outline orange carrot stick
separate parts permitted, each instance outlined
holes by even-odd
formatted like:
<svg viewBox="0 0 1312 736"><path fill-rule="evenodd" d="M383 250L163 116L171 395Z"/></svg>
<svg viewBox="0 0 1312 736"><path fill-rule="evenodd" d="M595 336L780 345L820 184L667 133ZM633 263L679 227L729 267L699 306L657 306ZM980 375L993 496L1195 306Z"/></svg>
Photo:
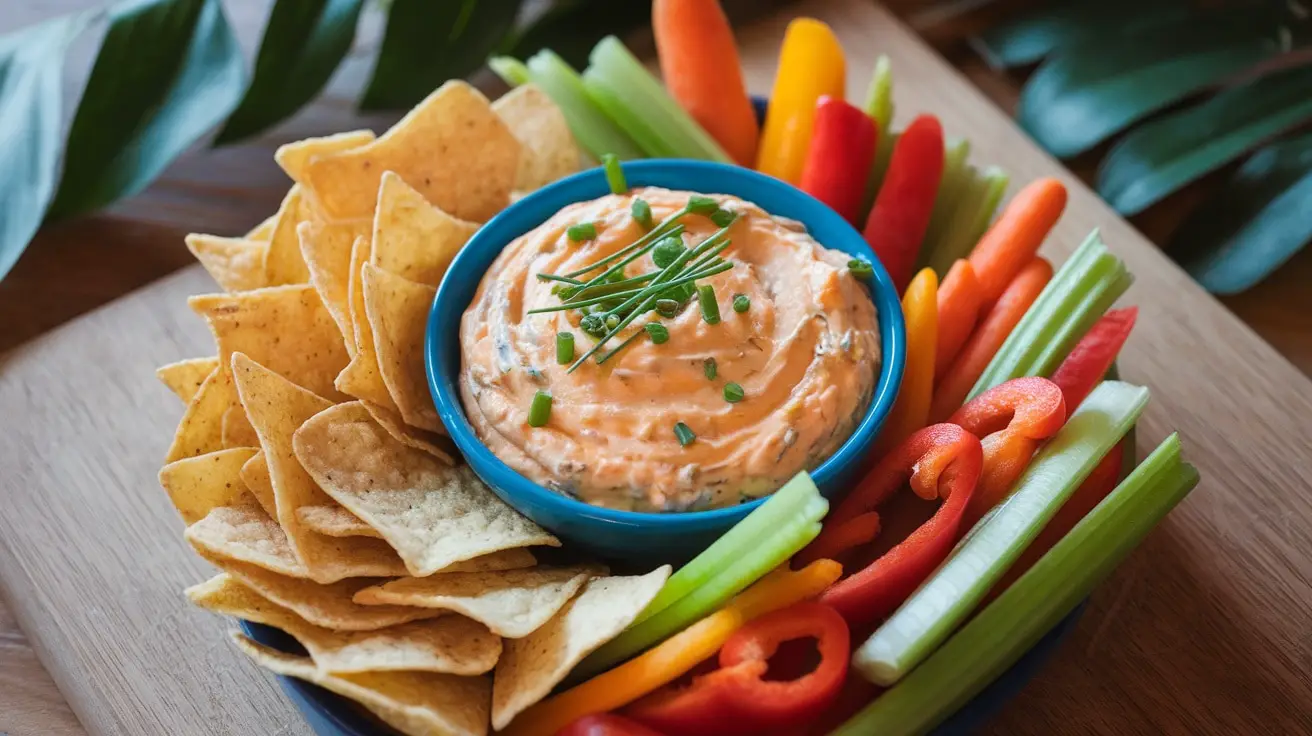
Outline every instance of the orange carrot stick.
<svg viewBox="0 0 1312 736"><path fill-rule="evenodd" d="M739 165L750 167L755 163L759 130L754 110L746 91L734 35L718 0L654 0L652 8L652 23L664 82L671 95L724 149Z"/></svg>
<svg viewBox="0 0 1312 736"><path fill-rule="evenodd" d="M969 259L978 280L984 304L991 304L998 299L1022 268L1031 262L1043 241L1062 213L1067 200L1066 187L1055 178L1042 178L1032 182L1017 193L971 252Z"/></svg>
<svg viewBox="0 0 1312 736"><path fill-rule="evenodd" d="M937 387L930 415L931 422L943 422L959 408L994 356L1053 275L1053 268L1044 258L1034 257L1014 278L1006 288L957 356Z"/></svg>
<svg viewBox="0 0 1312 736"><path fill-rule="evenodd" d="M938 318L935 360L935 380L939 381L946 372L976 326L982 310L983 300L979 283L973 268L967 260L959 259L954 263L941 284L937 296Z"/></svg>

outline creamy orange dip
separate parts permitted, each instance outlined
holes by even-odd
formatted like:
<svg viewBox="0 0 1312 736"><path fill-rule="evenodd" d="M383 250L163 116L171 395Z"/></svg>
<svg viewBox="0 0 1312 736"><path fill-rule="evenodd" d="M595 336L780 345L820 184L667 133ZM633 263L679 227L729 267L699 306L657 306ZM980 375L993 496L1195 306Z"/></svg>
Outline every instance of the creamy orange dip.
<svg viewBox="0 0 1312 736"><path fill-rule="evenodd" d="M695 298L672 318L647 311L608 343L602 353L654 320L668 328L669 340L657 345L644 333L602 365L590 358L571 373L556 361L556 333L572 332L579 357L597 342L580 328L580 310L527 314L530 309L559 305L562 299L537 274L568 274L635 242L647 232L630 215L634 196L648 202L657 223L685 205L692 193L649 188L570 205L534 230L509 243L487 272L461 322L461 392L467 415L481 440L509 466L541 485L599 506L633 510L687 510L731 505L773 492L798 471L816 467L845 441L868 405L881 359L876 312L866 289L847 269L848 256L822 247L796 222L773 216L752 203L714 194L721 207L740 214L729 230L731 244L722 255L734 268L696 283L713 285L722 321L715 325L704 321ZM719 229L706 216L686 215L683 241L690 249ZM539 389L553 395L549 421L542 427L528 426L529 407ZM596 224L595 240L571 242L565 230L583 221ZM629 277L657 270L648 253L625 269ZM693 430L697 439L683 447L673 432L677 421ZM741 385L745 398L732 404L723 396L727 381ZM740 314L730 306L736 294L748 296L750 309ZM706 378L706 359L715 359L716 378Z"/></svg>

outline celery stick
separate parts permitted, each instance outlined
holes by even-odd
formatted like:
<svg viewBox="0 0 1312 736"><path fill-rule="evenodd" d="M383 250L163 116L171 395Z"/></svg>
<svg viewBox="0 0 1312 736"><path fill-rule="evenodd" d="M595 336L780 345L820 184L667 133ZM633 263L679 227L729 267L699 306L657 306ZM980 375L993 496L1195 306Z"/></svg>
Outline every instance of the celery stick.
<svg viewBox="0 0 1312 736"><path fill-rule="evenodd" d="M694 121L668 93L660 82L614 36L607 36L595 46L590 55L590 65L583 75L591 95L599 88L607 91L610 102L625 107L624 121L645 120L641 138L653 135L662 142L654 149L663 152L651 154L732 163L731 159L711 136Z"/></svg>
<svg viewBox="0 0 1312 736"><path fill-rule="evenodd" d="M561 109L572 132L580 145L599 160L603 154L611 153L623 160L642 158L644 153L629 137L595 106L589 97L577 72L566 62L550 50L542 50L527 61L529 80L543 90Z"/></svg>
<svg viewBox="0 0 1312 736"><path fill-rule="evenodd" d="M968 140L961 138L951 138L946 141L943 172L929 224L919 255L916 270L928 265L933 251L939 242L962 190L967 181L965 174L970 145Z"/></svg>
<svg viewBox="0 0 1312 736"><path fill-rule="evenodd" d="M984 199L977 213L973 228L969 233L968 241L971 249L977 244L989 227L1009 183L1009 174L1004 170L995 166L984 169L983 176L986 183L986 189Z"/></svg>
<svg viewBox="0 0 1312 736"><path fill-rule="evenodd" d="M969 398L973 398L987 389L1016 377L1050 375L1074 345L1130 285L1133 280L1122 261L1110 253L1095 231L1058 272L1005 341L970 393Z"/></svg>
<svg viewBox="0 0 1312 736"><path fill-rule="evenodd" d="M1056 436L1038 453L1009 496L972 529L943 564L855 653L852 664L865 678L879 685L892 685L927 657L970 613L1107 452L1111 450L1135 422L1148 400L1148 389L1109 380L1100 384L1074 413Z"/></svg>
<svg viewBox="0 0 1312 736"><path fill-rule="evenodd" d="M629 107L604 84L598 81L589 69L585 71L582 77L584 88L592 102L612 121L629 135L648 157L657 158L676 158L679 154L652 125L653 121L636 110Z"/></svg>
<svg viewBox="0 0 1312 736"><path fill-rule="evenodd" d="M960 182L952 202L934 234L934 241L925 253L925 266L932 268L942 277L956 260L967 256L972 245L966 245L966 239L962 235L976 219L974 215L982 206L988 188L978 168L966 163L960 173Z"/></svg>
<svg viewBox="0 0 1312 736"><path fill-rule="evenodd" d="M512 87L521 86L530 80L529 69L517 59L507 56L495 56L488 59L488 65L500 78Z"/></svg>
<svg viewBox="0 0 1312 736"><path fill-rule="evenodd" d="M974 248L989 225L1009 181L1008 173L996 167L989 168L977 173L960 199L959 207L955 210L929 265L938 272L946 273L957 259L966 258Z"/></svg>
<svg viewBox="0 0 1312 736"><path fill-rule="evenodd" d="M833 732L830 736L857 736L876 733L886 736L925 733L961 707L1013 663L1094 589L1198 483L1198 471L1181 460L1178 434L1170 436L1107 497L1015 583L898 684Z"/></svg>
<svg viewBox="0 0 1312 736"><path fill-rule="evenodd" d="M874 202L885 175L898 134L891 132L891 126L894 110L892 91L893 79L889 57L881 55L876 61L868 88L864 109L875 122L878 131L876 155L867 184L861 219L862 223Z"/></svg>

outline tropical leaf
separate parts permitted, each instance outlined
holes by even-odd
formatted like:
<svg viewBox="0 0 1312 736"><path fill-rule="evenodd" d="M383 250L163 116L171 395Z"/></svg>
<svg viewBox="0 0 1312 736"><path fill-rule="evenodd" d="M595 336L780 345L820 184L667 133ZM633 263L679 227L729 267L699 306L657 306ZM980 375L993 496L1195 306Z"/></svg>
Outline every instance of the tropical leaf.
<svg viewBox="0 0 1312 736"><path fill-rule="evenodd" d="M650 21L651 7L649 2L636 2L632 0L601 2L589 2L585 0L560 0L552 4L549 10L519 30L502 45L501 51L518 58L527 58L543 48L549 48L575 68L584 68L588 62L588 56L596 42L608 35L621 35Z"/></svg>
<svg viewBox="0 0 1312 736"><path fill-rule="evenodd" d="M1174 236L1169 251L1203 287L1216 294L1234 294L1245 290L1262 280L1312 240L1312 145L1312 134L1270 145L1258 151L1240 166L1215 197L1196 210Z"/></svg>
<svg viewBox="0 0 1312 736"><path fill-rule="evenodd" d="M278 0L273 7L265 27L251 82L240 104L216 137L215 144L224 144L254 135L289 117L320 92L351 47L363 0Z"/></svg>
<svg viewBox="0 0 1312 736"><path fill-rule="evenodd" d="M1099 168L1096 184L1097 191L1112 206L1124 215L1135 214L1196 179L1232 161L1261 142L1312 118L1312 65L1274 73L1248 84L1226 90L1205 102L1139 127L1113 147Z"/></svg>
<svg viewBox="0 0 1312 736"><path fill-rule="evenodd" d="M523 0L392 0L383 42L371 79L361 101L362 109L408 108L418 102L448 79L463 77L480 67L513 28Z"/></svg>
<svg viewBox="0 0 1312 736"><path fill-rule="evenodd" d="M136 0L116 6L110 12L110 24L69 132L63 176L49 216L56 218L96 209L140 191L174 159L233 111L244 90L244 68L240 51L218 0Z"/></svg>
<svg viewBox="0 0 1312 736"><path fill-rule="evenodd" d="M995 25L970 41L972 46L994 69L1006 69L1036 63L1056 50L1121 33L1138 33L1151 28L1178 23L1198 14L1195 5L1187 0L1162 0L1146 3L1141 0L1070 0L1046 5L1015 20Z"/></svg>
<svg viewBox="0 0 1312 736"><path fill-rule="evenodd" d="M9 272L38 228L55 187L61 130L61 79L64 56L68 46L90 20L90 14L78 14L58 18L0 38L0 279Z"/></svg>
<svg viewBox="0 0 1312 736"><path fill-rule="evenodd" d="M1248 10L1203 16L1189 22L1095 39L1054 54L1038 68L1022 90L1017 113L1020 124L1041 144L1057 157L1070 157L1085 151L1140 120L1281 52L1292 31L1283 14Z"/></svg>

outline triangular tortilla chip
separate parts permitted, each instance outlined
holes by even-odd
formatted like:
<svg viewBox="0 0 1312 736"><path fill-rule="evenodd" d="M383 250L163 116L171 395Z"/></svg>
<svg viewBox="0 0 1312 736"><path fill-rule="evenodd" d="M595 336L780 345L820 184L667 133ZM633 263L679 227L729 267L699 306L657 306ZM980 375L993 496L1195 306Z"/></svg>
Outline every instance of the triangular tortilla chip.
<svg viewBox="0 0 1312 736"><path fill-rule="evenodd" d="M349 151L315 157L306 164L304 179L330 218L347 219L372 216L383 172L394 171L429 201L457 218L479 222L486 221L507 205L517 169L521 145L495 113L485 97L466 82L455 80L443 84L377 140Z"/></svg>
<svg viewBox="0 0 1312 736"><path fill-rule="evenodd" d="M424 346L428 315L436 293L435 288L413 282L377 268L370 263L363 266L363 286L367 318L373 332L375 349L383 381L406 424L436 432L442 427L428 387L424 366Z"/></svg>
<svg viewBox="0 0 1312 736"><path fill-rule="evenodd" d="M357 130L321 137L313 137L279 146L274 155L275 160L288 176L296 182L304 184L304 168L313 157L346 151L370 143L375 139L375 134L369 130Z"/></svg>
<svg viewBox="0 0 1312 736"><path fill-rule="evenodd" d="M396 670L438 672L462 675L480 675L493 668L502 649L501 640L480 624L462 616L446 616L436 619L404 624L368 632L339 632L313 625L290 610L278 605L226 573L222 573L208 581L187 589L185 593L193 604L217 613L281 629L302 644L319 670L334 673L354 673Z"/></svg>
<svg viewBox="0 0 1312 736"><path fill-rule="evenodd" d="M560 568L541 567L486 573L445 573L423 577L404 578L361 590L355 597L356 602L368 605L377 604L407 605L451 610L483 623L496 634L509 638L521 638L533 633L561 609L597 571L593 567L575 566Z"/></svg>
<svg viewBox="0 0 1312 736"><path fill-rule="evenodd" d="M207 516L187 528L184 537L202 556L238 560L289 577L306 578L309 573L296 557L284 532L273 519L256 505L213 508Z"/></svg>
<svg viewBox="0 0 1312 736"><path fill-rule="evenodd" d="M449 464L455 464L455 456L456 450L452 442L445 435L406 425L398 412L369 401L361 401L376 422L395 439L410 447L424 451Z"/></svg>
<svg viewBox="0 0 1312 736"><path fill-rule="evenodd" d="M238 405L229 407L224 413L221 426L222 434L222 444L225 449L245 447L259 447L258 437L246 416L243 406Z"/></svg>
<svg viewBox="0 0 1312 736"><path fill-rule="evenodd" d="M249 447L219 451L183 459L164 465L159 474L159 480L186 524L190 525L204 518L213 508L246 504L253 500L240 476L241 467L257 452Z"/></svg>
<svg viewBox="0 0 1312 736"><path fill-rule="evenodd" d="M362 268L369 259L371 251L371 241L357 240L353 246L350 277L348 285L350 310L355 339L355 353L346 367L336 378L335 385L338 391L396 411L396 406L382 378L375 349L373 332L369 324L365 307Z"/></svg>
<svg viewBox="0 0 1312 736"><path fill-rule="evenodd" d="M546 623L525 638L506 640L504 652L497 664L494 679L492 723L495 730L503 729L522 711L548 695L584 657L623 631L658 593L670 575L671 569L667 564L644 576L599 577L588 580L579 594Z"/></svg>
<svg viewBox="0 0 1312 736"><path fill-rule="evenodd" d="M393 439L371 417L359 401L335 406L308 420L295 434L294 445L297 459L322 490L381 534L404 560L411 575L425 577L461 561L501 550L538 545L559 546L559 541L499 499L467 467L453 467Z"/></svg>
<svg viewBox="0 0 1312 736"><path fill-rule="evenodd" d="M261 667L279 675L301 679L358 703L388 725L403 733L418 736L486 736L489 713L491 684L489 678L418 672L384 672L334 675L319 671L309 658L286 654L259 644L235 631L230 634L239 649Z"/></svg>
<svg viewBox="0 0 1312 736"><path fill-rule="evenodd" d="M459 250L479 228L477 224L453 217L432 204L394 172L388 170L382 177L372 231L373 242L371 264L415 282L436 287Z"/></svg>
<svg viewBox="0 0 1312 736"><path fill-rule="evenodd" d="M190 234L184 239L188 248L220 287L229 292L257 289L267 285L264 263L269 244L263 241L237 238L228 238L202 234Z"/></svg>
<svg viewBox="0 0 1312 736"><path fill-rule="evenodd" d="M330 224L319 222L303 222L297 227L302 256L310 273L310 280L338 327L348 354L353 356L355 352L354 333L350 315L348 287L352 246L358 236L352 224Z"/></svg>
<svg viewBox="0 0 1312 736"><path fill-rule="evenodd" d="M218 367L218 357L203 357L183 360L162 366L156 370L157 377L185 403L190 403L199 390L201 385L213 370Z"/></svg>
<svg viewBox="0 0 1312 736"><path fill-rule="evenodd" d="M562 112L547 94L534 85L526 84L517 87L504 95L491 105L494 111L499 115L522 145L514 189L521 191L532 191L580 170L581 153Z"/></svg>
<svg viewBox="0 0 1312 736"><path fill-rule="evenodd" d="M302 506L331 504L330 500L296 460L292 445L294 432L309 418L331 406L330 402L290 382L240 353L233 355L232 367L239 396L258 435L271 478L278 522L286 533L292 548L312 579L322 583L334 582L346 577L403 575L404 568L393 550L383 541L364 537L334 538L314 533L302 526L296 512Z"/></svg>
<svg viewBox="0 0 1312 736"><path fill-rule="evenodd" d="M357 517L339 505L334 504L322 506L303 506L297 510L297 515L302 525L311 530L324 535L336 537L346 537L359 536L381 538L380 534Z"/></svg>
<svg viewBox="0 0 1312 736"><path fill-rule="evenodd" d="M314 205L301 186L297 184L292 186L282 202L276 216L277 220L271 233L264 264L266 282L268 286L309 283L309 271L301 255L297 228L301 222L316 219Z"/></svg>
<svg viewBox="0 0 1312 736"><path fill-rule="evenodd" d="M322 396L340 398L333 386L334 378L346 364L348 358L338 328L313 287L307 284L265 288L249 292L192 296L188 303L194 311L206 318L218 344L221 371L228 376L232 353L240 352L296 384Z"/></svg>
<svg viewBox="0 0 1312 736"><path fill-rule="evenodd" d="M222 443L222 419L228 408L236 403L236 392L229 374L220 367L212 371L191 399L175 433L174 439L166 456L166 463L181 459L224 449Z"/></svg>
<svg viewBox="0 0 1312 736"><path fill-rule="evenodd" d="M270 517L276 517L277 513L269 470L262 451L257 451L241 468L240 477L251 494ZM256 445L258 447L258 434Z"/></svg>
<svg viewBox="0 0 1312 736"><path fill-rule="evenodd" d="M277 221L277 213L271 215L250 230L243 238L249 240L263 241L267 243L271 236Z"/></svg>

